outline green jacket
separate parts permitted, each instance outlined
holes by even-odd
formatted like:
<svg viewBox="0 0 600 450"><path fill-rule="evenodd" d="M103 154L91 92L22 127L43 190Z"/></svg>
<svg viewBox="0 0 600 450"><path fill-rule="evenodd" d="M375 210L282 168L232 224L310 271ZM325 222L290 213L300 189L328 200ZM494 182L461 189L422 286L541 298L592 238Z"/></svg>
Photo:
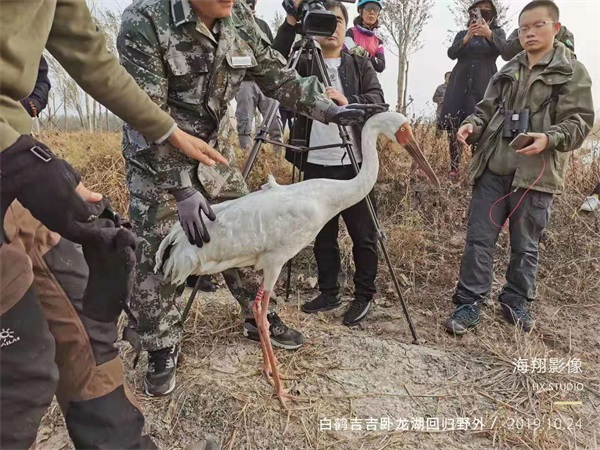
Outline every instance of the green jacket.
<svg viewBox="0 0 600 450"><path fill-rule="evenodd" d="M174 127L174 121L154 104L150 100L120 65L117 59L107 51L104 35L97 30L84 0L0 0L0 152L10 146L23 134L30 134L32 120L19 101L27 97L33 91L43 50L47 49L60 63L82 88L98 101L154 141L166 137Z"/></svg>
<svg viewBox="0 0 600 450"><path fill-rule="evenodd" d="M532 189L550 193L560 193L564 188L564 179L569 158L569 152L580 147L590 131L594 121L594 112L591 87L591 79L583 64L572 57L572 53L560 42L555 42L553 55L550 61L537 76L530 80L519 80L519 73L523 64L527 67L527 59L524 51L504 66L490 81L483 100L477 106L477 112L466 119L462 124L471 123L474 127L474 132L469 138L468 143L477 143L470 166L470 177L473 185L486 169L491 156L496 151L505 151L510 140L502 137L504 118L499 106L499 100L504 99L506 109L514 109L513 101L520 86L525 88L524 100L516 109L530 108L530 118L529 131L545 133L549 138L548 146L544 151L534 156L517 155L515 176L513 182L514 187L529 188L540 175L545 161L546 167L540 179ZM554 85L559 85L557 102L551 100ZM528 86L521 86L526 82Z"/></svg>

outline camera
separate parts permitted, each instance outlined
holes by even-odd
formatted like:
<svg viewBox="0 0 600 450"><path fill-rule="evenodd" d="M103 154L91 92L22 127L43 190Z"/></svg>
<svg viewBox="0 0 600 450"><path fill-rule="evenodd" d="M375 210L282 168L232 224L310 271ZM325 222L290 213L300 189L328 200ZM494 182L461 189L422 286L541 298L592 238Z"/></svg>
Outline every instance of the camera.
<svg viewBox="0 0 600 450"><path fill-rule="evenodd" d="M530 113L529 109L524 109L519 111L513 110L507 110L504 112L504 116L503 137L508 138L513 138L519 134L525 134L528 132Z"/></svg>
<svg viewBox="0 0 600 450"><path fill-rule="evenodd" d="M299 6L297 10L294 9L293 0L283 0L284 9L298 20L298 25L299 33L303 35L318 36L328 37L333 35L337 26L337 20L335 14L325 9L325 0L304 0ZM345 3L354 3L356 0L341 0Z"/></svg>

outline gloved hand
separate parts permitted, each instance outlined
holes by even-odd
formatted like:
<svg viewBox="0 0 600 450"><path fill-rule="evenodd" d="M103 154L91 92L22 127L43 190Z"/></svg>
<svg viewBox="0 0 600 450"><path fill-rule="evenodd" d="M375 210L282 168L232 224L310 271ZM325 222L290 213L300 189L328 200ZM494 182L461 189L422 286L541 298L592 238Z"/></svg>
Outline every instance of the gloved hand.
<svg viewBox="0 0 600 450"><path fill-rule="evenodd" d="M18 199L31 213L38 220L51 230L76 243L83 244L95 234L83 225L99 216L108 204L108 200L104 199L96 203L86 202L75 190L80 181L80 175L65 161L58 158L43 144L27 135L23 135L11 146L0 153L0 161L2 184L1 198L2 210L2 217L13 200Z"/></svg>
<svg viewBox="0 0 600 450"><path fill-rule="evenodd" d="M368 52L365 48L362 47L357 45L357 46L351 48L350 51L351 54L359 56L368 58L370 56Z"/></svg>
<svg viewBox="0 0 600 450"><path fill-rule="evenodd" d="M120 219L118 215L112 213L107 209L100 218L84 225L90 231L91 238L82 246L85 259L89 268L89 274L87 286L83 298L83 313L91 319L102 322L113 322L117 320L132 291L136 261L135 251L137 246L136 236L127 228L131 226Z"/></svg>
<svg viewBox="0 0 600 450"><path fill-rule="evenodd" d="M325 123L332 122L344 126L353 126L362 124L371 116L378 113L387 111L389 105L385 104L351 104L344 106L338 106L334 104L325 111Z"/></svg>
<svg viewBox="0 0 600 450"><path fill-rule="evenodd" d="M293 0L283 0L282 5L284 9L288 15L293 17L298 21L300 21L302 16L302 12L298 9L298 7L301 2Z"/></svg>
<svg viewBox="0 0 600 450"><path fill-rule="evenodd" d="M177 203L179 218L182 227L190 243L202 248L204 242L208 243L210 238L201 214L203 211L210 221L214 221L216 217L210 206L204 196L194 188L189 187L170 191Z"/></svg>

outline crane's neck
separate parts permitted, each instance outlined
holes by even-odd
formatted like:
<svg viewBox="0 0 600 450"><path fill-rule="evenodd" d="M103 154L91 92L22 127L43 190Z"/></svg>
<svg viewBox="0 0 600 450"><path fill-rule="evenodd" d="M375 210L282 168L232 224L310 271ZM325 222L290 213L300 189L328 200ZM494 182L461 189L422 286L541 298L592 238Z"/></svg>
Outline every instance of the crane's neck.
<svg viewBox="0 0 600 450"><path fill-rule="evenodd" d="M379 131L372 126L367 125L363 128L362 135L362 166L360 171L356 177L345 182L344 188L335 193L336 203L339 203L339 212L340 212L359 202L367 196L371 191L377 179L379 167L379 162L376 145Z"/></svg>

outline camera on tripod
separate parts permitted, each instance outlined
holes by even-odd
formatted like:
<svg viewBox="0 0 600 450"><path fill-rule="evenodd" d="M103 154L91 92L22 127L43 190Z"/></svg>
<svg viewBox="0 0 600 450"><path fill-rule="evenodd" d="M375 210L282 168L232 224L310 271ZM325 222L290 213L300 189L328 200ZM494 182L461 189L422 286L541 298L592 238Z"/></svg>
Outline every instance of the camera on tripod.
<svg viewBox="0 0 600 450"><path fill-rule="evenodd" d="M326 0L303 0L295 10L293 0L283 0L284 9L298 20L298 32L303 35L328 37L333 35L337 26L337 19L334 13L326 10L325 5ZM355 3L355 0L340 0L346 3Z"/></svg>
<svg viewBox="0 0 600 450"><path fill-rule="evenodd" d="M504 116L503 137L508 138L513 138L520 134L525 134L528 132L530 113L529 109L523 109L519 111L515 110L505 110Z"/></svg>

